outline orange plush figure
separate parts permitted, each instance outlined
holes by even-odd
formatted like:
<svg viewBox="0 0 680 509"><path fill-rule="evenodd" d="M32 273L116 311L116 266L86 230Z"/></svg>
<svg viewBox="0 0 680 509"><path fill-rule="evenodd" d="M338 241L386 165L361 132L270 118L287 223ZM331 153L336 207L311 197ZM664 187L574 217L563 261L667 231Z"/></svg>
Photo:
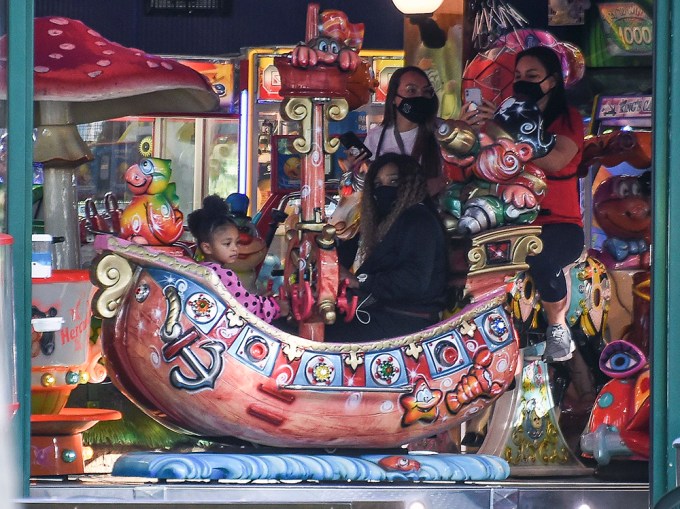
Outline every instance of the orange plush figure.
<svg viewBox="0 0 680 509"><path fill-rule="evenodd" d="M650 172L646 172L639 176L620 175L605 179L596 190L593 199L593 213L599 225L608 237L603 243L602 250L597 256L607 267L616 269L649 268L649 247L651 240L651 205Z"/></svg>
<svg viewBox="0 0 680 509"><path fill-rule="evenodd" d="M152 245L168 245L178 240L183 232L183 215L178 207L179 199L176 193L176 186L170 179L172 171L169 160L154 158L144 158L136 165L131 166L126 172L125 178L129 191L134 195L130 203L123 212L121 216L121 237L139 244Z"/></svg>
<svg viewBox="0 0 680 509"><path fill-rule="evenodd" d="M226 202L239 230L238 261L228 266L237 273L244 287L250 292L256 292L257 269L263 262L267 253L267 244L260 236L247 212L249 205L249 199L246 195L239 193L232 193L227 197Z"/></svg>

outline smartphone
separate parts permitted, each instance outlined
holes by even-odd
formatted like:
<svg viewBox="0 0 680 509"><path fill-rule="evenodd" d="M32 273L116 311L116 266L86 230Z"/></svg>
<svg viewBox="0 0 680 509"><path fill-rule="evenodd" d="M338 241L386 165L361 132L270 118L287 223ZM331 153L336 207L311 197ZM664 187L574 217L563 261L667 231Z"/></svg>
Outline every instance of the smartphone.
<svg viewBox="0 0 680 509"><path fill-rule="evenodd" d="M348 152L356 157L363 154L366 154L366 158L372 157L372 152L368 149L354 132L349 131L339 136L340 142L343 146Z"/></svg>
<svg viewBox="0 0 680 509"><path fill-rule="evenodd" d="M482 104L482 94L480 88L469 88L464 90L464 103L472 103L478 106Z"/></svg>

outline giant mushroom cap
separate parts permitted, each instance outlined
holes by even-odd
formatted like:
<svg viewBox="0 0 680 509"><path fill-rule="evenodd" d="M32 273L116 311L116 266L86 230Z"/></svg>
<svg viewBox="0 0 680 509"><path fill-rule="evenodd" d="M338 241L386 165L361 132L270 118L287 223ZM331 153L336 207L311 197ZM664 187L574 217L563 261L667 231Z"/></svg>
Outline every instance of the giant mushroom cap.
<svg viewBox="0 0 680 509"><path fill-rule="evenodd" d="M34 24L35 43L34 66L34 117L36 126L53 126L79 124L131 115L141 115L155 113L195 113L214 110L220 101L205 76L174 60L148 54L141 50L122 46L103 37L80 21L62 17L35 17ZM69 140L69 129L53 128L48 136L37 138L35 160L46 163L75 164L84 162L83 157L77 158L79 140ZM0 40L0 99L6 99L7 45L8 41L5 35Z"/></svg>
<svg viewBox="0 0 680 509"><path fill-rule="evenodd" d="M108 40L79 21L62 17L43 17L35 19L34 94L36 102L36 124L41 123L40 110L46 102L55 102L66 105L69 116L68 121L77 124L125 116L164 112L180 113L187 112L195 113L213 110L218 106L219 100L205 76L174 60L148 54L139 49L129 48ZM0 59L7 61L7 37L0 38ZM3 65L0 73L7 72Z"/></svg>
<svg viewBox="0 0 680 509"><path fill-rule="evenodd" d="M33 160L45 164L45 200L44 204L47 234L64 235L65 240L56 255L57 268L79 268L79 237L77 223L77 206L73 174L76 166L92 159L92 154L78 133L76 124L85 123L131 115L143 115L155 113L196 113L213 110L218 106L219 100L206 78L192 69L174 60L148 54L140 50L126 47L108 40L79 21L63 17L35 17L34 24L35 44L34 67L34 124L37 128ZM0 38L0 100L6 103L7 93L6 83L8 46L7 35Z"/></svg>

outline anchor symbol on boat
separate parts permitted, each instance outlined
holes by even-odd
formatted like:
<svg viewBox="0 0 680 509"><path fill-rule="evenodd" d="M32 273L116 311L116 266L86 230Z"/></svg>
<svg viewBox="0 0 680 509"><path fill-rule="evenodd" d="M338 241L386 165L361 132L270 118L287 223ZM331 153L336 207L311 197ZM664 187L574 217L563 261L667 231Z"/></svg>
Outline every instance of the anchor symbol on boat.
<svg viewBox="0 0 680 509"><path fill-rule="evenodd" d="M162 349L164 361L169 362L179 357L186 363L194 376L186 376L179 366L174 366L170 372L170 380L173 386L182 389L192 391L207 387L214 388L215 382L222 370L223 364L222 354L226 348L223 343L215 341L208 342L199 346L210 355L210 362L206 365L190 347L201 337L195 326L183 333L179 320L181 312L181 301L177 289L173 286L167 286L164 291L168 306L167 318L160 331L161 338L165 343Z"/></svg>

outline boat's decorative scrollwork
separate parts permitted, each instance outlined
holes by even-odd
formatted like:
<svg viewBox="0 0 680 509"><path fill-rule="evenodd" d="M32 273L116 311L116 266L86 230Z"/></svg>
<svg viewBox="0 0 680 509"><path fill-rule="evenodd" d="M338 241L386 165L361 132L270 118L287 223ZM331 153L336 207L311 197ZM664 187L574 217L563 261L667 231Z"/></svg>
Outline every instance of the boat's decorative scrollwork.
<svg viewBox="0 0 680 509"><path fill-rule="evenodd" d="M99 289L93 298L93 308L96 314L104 318L111 318L115 316L122 299L131 280L133 272L130 263L124 258L111 252L99 258L98 262L93 265L92 276Z"/></svg>

